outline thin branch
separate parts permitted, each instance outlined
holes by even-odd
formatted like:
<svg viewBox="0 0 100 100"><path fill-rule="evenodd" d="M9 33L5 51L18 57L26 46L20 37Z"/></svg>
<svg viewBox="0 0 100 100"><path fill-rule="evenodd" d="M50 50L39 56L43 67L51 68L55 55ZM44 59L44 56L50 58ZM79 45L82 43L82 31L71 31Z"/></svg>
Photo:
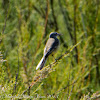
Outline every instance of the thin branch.
<svg viewBox="0 0 100 100"><path fill-rule="evenodd" d="M68 31L73 44L74 46L73 37L73 36L71 32L72 32L72 30L68 22L68 15L66 15L65 11L63 9L61 2L61 0L58 0L61 12L62 12L63 16L65 21L66 27Z"/></svg>
<svg viewBox="0 0 100 100"><path fill-rule="evenodd" d="M95 99L93 100L99 100L100 98L100 94L96 95L95 95L89 99L91 100Z"/></svg>
<svg viewBox="0 0 100 100"><path fill-rule="evenodd" d="M80 10L82 24L84 33L86 38L88 37L86 27L84 20L84 16L82 11L82 3L81 5L80 3L79 12ZM85 1L81 2L83 3Z"/></svg>
<svg viewBox="0 0 100 100"><path fill-rule="evenodd" d="M74 24L73 22L74 26L73 29L74 27L74 38L75 44L77 44L77 40L76 29L76 13L77 5L75 0L74 1ZM77 64L79 62L78 57L79 59L78 55L78 51L77 47L75 47L76 55L75 54Z"/></svg>
<svg viewBox="0 0 100 100"><path fill-rule="evenodd" d="M22 95L24 94L38 82L41 81L48 76L48 74L52 72L53 71L52 68L55 64L56 66L60 60L66 56L68 56L73 50L76 46L80 44L80 42L78 43L72 47L67 51L66 52L56 59L56 61L52 62L50 65L46 66L41 70L37 71L35 76L33 77L33 81L32 82L28 88L28 89L23 92ZM66 86L65 88L67 88Z"/></svg>
<svg viewBox="0 0 100 100"><path fill-rule="evenodd" d="M42 18L45 18L45 15L42 13L41 12L33 3L32 6L36 12L42 16Z"/></svg>
<svg viewBox="0 0 100 100"><path fill-rule="evenodd" d="M44 30L43 38L45 38L47 34L47 26L48 18L49 6L49 1L47 0L46 13L45 23Z"/></svg>
<svg viewBox="0 0 100 100"><path fill-rule="evenodd" d="M18 56L18 64L17 71L15 79L15 82L14 89L12 94L13 96L15 92L16 93L17 81L18 81L19 69L19 44L18 46L17 52Z"/></svg>
<svg viewBox="0 0 100 100"><path fill-rule="evenodd" d="M45 23L44 28L44 32L39 42L38 43L36 50L36 51L40 48L41 42L43 39L44 38L46 37L47 33L47 28L48 16L49 5L49 1L47 0L46 12Z"/></svg>
<svg viewBox="0 0 100 100"><path fill-rule="evenodd" d="M5 20L3 29L2 33L3 35L6 27L6 23L8 18L8 13L10 2L10 0L9 0L8 7L7 8Z"/></svg>
<svg viewBox="0 0 100 100"><path fill-rule="evenodd" d="M67 89L69 86L73 86L77 81L76 79L73 83L69 84L63 88L58 91L55 91L57 92L51 95L55 95L63 90Z"/></svg>
<svg viewBox="0 0 100 100"><path fill-rule="evenodd" d="M70 93L68 97L68 100L70 100L70 99L72 92L74 85L73 83L72 86Z"/></svg>
<svg viewBox="0 0 100 100"><path fill-rule="evenodd" d="M53 1L55 0L50 0L51 5L52 15L54 20L55 28L56 28L55 31L58 31L58 25L56 19L56 17L54 11L54 7L53 6L54 2Z"/></svg>
<svg viewBox="0 0 100 100"><path fill-rule="evenodd" d="M93 57L95 58L95 62L97 67L96 68L96 78L98 83L100 84L100 76L99 78L100 74L99 63L98 56L96 55ZM96 19L98 19L99 7L100 1L98 0L96 0L96 15L95 20L94 31L94 35L96 32L97 26L96 28L98 20ZM94 36L92 36L92 39L93 49L94 47L93 51L93 53L96 47Z"/></svg>

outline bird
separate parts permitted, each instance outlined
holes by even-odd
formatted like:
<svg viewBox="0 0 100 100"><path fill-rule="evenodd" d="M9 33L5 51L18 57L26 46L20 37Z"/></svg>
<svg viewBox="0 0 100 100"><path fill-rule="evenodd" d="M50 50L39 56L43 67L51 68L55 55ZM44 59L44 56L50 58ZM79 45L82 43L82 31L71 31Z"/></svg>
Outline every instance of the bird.
<svg viewBox="0 0 100 100"><path fill-rule="evenodd" d="M49 36L49 39L48 39L44 49L44 53L42 58L38 64L36 68L36 70L40 68L40 71L44 66L45 65L47 58L50 57L48 56L52 54L53 56L53 52L54 54L57 49L58 49L59 45L59 39L56 37L62 35L56 32L51 32Z"/></svg>

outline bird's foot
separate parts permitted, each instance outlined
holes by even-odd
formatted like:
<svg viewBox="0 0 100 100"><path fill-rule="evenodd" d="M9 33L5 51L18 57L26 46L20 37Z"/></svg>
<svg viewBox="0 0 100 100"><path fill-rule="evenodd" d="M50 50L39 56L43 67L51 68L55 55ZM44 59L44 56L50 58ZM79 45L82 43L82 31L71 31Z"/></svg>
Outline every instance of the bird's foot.
<svg viewBox="0 0 100 100"><path fill-rule="evenodd" d="M49 63L50 68L51 68L51 64Z"/></svg>
<svg viewBox="0 0 100 100"><path fill-rule="evenodd" d="M57 62L57 59L55 59L55 62Z"/></svg>

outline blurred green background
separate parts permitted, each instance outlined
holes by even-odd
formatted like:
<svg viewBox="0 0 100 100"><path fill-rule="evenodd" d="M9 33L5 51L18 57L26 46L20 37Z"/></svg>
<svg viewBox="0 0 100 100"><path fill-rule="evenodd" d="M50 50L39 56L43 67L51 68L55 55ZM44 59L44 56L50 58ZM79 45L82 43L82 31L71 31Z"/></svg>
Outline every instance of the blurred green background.
<svg viewBox="0 0 100 100"><path fill-rule="evenodd" d="M96 99L94 100L100 99L100 1L98 0L0 0L0 96L1 100L19 100L17 99L24 100L35 100L33 99L42 100L89 100ZM55 31L63 35L59 38L60 42L60 46L55 56L56 59L62 56L57 62L53 64L51 68L50 68L49 64L55 61L51 56L45 65L49 65L40 71L36 71L36 67L38 63L42 57L44 47L46 42L49 37L50 32L55 32ZM67 50L68 54L64 54ZM73 48L71 52L70 48Z"/></svg>

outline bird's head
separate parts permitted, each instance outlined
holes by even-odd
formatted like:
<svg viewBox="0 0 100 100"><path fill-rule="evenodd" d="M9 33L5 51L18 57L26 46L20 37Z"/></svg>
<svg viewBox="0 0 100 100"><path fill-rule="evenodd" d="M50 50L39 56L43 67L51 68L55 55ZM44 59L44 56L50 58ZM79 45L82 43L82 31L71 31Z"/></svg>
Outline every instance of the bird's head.
<svg viewBox="0 0 100 100"><path fill-rule="evenodd" d="M52 38L56 38L54 37L60 36L60 34L56 32L51 32L49 37Z"/></svg>

